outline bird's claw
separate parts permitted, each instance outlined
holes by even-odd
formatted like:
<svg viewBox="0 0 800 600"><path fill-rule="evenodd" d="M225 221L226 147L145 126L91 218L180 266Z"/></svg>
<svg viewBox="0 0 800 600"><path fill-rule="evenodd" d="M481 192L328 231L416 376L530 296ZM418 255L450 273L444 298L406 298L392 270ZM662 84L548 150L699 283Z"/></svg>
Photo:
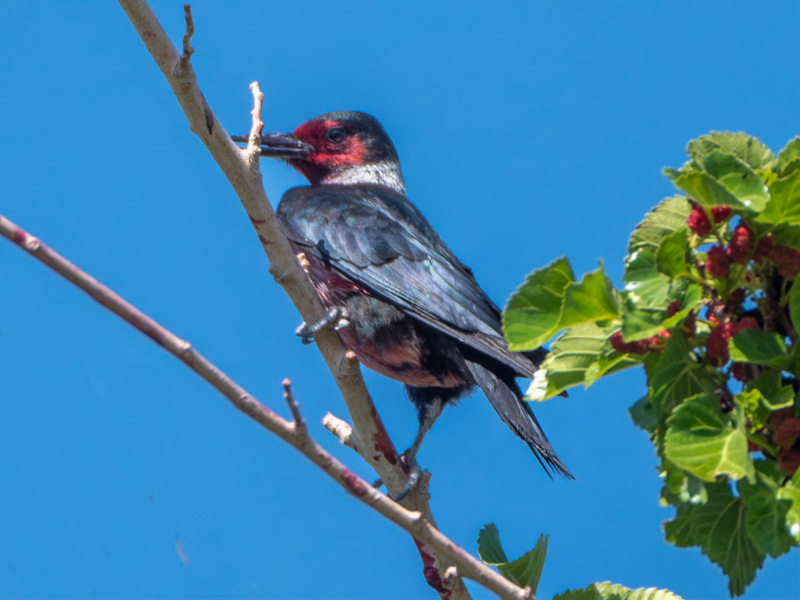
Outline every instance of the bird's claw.
<svg viewBox="0 0 800 600"><path fill-rule="evenodd" d="M418 486L421 478L422 470L414 458L410 458L410 460L404 455L407 453L403 453L402 457L409 468L409 473L408 480L403 490L395 496L387 494L389 498L396 502L400 502L411 492ZM371 485L375 488L379 488L383 486L383 481L379 478Z"/></svg>
<svg viewBox="0 0 800 600"><path fill-rule="evenodd" d="M324 317L317 322L310 325L304 322L296 328L295 332L298 337L300 337L303 344L309 344L313 343L315 334L324 329L330 327L337 331L349 325L348 314L345 308L334 306L329 309Z"/></svg>

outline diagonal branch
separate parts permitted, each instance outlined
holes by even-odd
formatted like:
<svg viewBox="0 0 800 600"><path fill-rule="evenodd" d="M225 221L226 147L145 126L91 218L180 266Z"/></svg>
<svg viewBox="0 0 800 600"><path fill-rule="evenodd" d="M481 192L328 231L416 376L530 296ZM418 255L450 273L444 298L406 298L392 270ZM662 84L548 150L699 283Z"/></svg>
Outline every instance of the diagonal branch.
<svg viewBox="0 0 800 600"><path fill-rule="evenodd" d="M258 166L259 155L252 138L260 133L262 96L256 85L253 89L255 101L251 139L247 149L239 149L232 141L209 107L198 86L189 60L193 50L189 44L194 28L189 5L185 5L186 32L183 42L183 54L178 54L145 0L119 0L120 4L170 86L187 118L190 130L199 137L230 183L248 215L270 263L270 273L289 296L305 322L316 322L325 314L313 287L283 234L264 191ZM361 444L360 455L373 467L391 494L398 494L406 485L408 474L378 415L363 381L355 355L345 349L334 331L321 331L315 337L316 343L342 395ZM444 576L452 563L435 548L417 542L426 581L445 599L462 600L470 597L460 578ZM404 505L419 512L432 528L436 528L425 484L421 485L404 499Z"/></svg>
<svg viewBox="0 0 800 600"><path fill-rule="evenodd" d="M331 477L350 494L410 533L419 547L423 546L446 558L450 564L439 582L442 587L447 582L444 577L454 579L454 568L462 575L480 583L504 599L515 600L527 600L531 598L529 590L518 587L476 559L438 531L421 512L406 509L372 487L342 464L312 439L302 425L303 421L297 404L292 396L289 380L283 382L284 394L293 416L293 422L289 422L267 408L185 341L178 337L40 241L0 215L0 233L89 295L100 304L149 337L183 362L221 393L239 410L294 447ZM443 594L452 597L448 590Z"/></svg>

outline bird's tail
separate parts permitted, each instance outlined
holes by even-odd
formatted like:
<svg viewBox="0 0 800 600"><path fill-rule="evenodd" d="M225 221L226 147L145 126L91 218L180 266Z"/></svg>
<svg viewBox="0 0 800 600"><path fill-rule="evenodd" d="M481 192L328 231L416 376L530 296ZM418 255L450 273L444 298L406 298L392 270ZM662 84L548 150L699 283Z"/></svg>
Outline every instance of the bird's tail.
<svg viewBox="0 0 800 600"><path fill-rule="evenodd" d="M515 380L506 383L491 371L478 363L467 361L468 367L474 379L501 418L515 433L519 437L525 441L548 475L552 477L551 470L556 472L570 479L575 479L556 454L539 424L528 402L524 400L523 394Z"/></svg>

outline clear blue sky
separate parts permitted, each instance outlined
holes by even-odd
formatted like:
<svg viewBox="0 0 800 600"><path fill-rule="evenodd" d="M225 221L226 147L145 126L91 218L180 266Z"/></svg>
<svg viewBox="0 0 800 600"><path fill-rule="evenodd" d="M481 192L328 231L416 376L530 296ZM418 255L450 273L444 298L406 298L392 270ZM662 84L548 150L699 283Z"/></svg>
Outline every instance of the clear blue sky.
<svg viewBox="0 0 800 600"><path fill-rule="evenodd" d="M230 133L248 131L252 79L264 89L266 129L284 131L325 110L358 109L377 115L397 143L410 197L501 305L528 272L565 253L582 272L602 258L617 282L627 235L648 208L673 191L659 169L683 163L685 142L711 129L747 130L776 150L799 131L798 3L706 2L473 2L195 2L195 68L205 96ZM406 535L351 498L292 450L254 425L174 359L8 243L0 243L0 366L3 410L0 422L0 597L76 597L433 598L421 577L419 558ZM0 42L4 94L0 98L3 188L0 210L196 346L263 401L283 412L279 381L289 376L314 435L365 478L372 474L318 425L326 411L347 415L316 349L302 346L292 333L299 316L267 273L267 262L240 204L186 122L161 75L116 3L25 1L4 5ZM536 408L550 439L579 481L550 480L479 394L446 412L422 448L420 463L432 471L433 508L442 530L471 551L481 525L495 520L510 555L529 549L541 531L552 535L540 591L541 597L596 581L669 588L688 599L726 598L725 578L696 550L679 550L664 543L660 525L672 512L659 507L655 454L645 435L631 424L626 409L644 392L643 376L633 371ZM396 445L410 444L417 423L400 385L367 373L367 382ZM746 598L798 598L798 550L761 570ZM264 183L273 203L301 178L281 164L265 163ZM182 2L161 0L153 6L173 41L183 34Z"/></svg>

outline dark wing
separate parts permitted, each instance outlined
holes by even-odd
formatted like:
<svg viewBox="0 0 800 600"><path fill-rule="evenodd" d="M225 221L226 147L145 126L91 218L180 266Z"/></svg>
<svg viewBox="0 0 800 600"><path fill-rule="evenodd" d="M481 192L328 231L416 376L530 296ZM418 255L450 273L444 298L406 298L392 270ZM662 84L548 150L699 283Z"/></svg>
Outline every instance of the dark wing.
<svg viewBox="0 0 800 600"><path fill-rule="evenodd" d="M337 271L418 319L469 346L511 367L521 376L530 376L535 370L534 364L522 355L509 353L501 331L500 310L479 287L470 270L455 257L416 208L401 195L381 186L361 185L323 185L293 188L284 195L277 212L284 231L291 241L327 262Z"/></svg>

